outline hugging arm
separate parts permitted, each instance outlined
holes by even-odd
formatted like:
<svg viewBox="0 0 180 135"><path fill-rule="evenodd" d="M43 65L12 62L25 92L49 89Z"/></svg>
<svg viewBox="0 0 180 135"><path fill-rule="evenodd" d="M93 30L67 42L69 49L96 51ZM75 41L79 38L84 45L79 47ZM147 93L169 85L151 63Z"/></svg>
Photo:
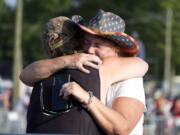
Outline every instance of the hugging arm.
<svg viewBox="0 0 180 135"><path fill-rule="evenodd" d="M55 58L42 60L37 61L27 66L21 73L19 77L22 82L29 86L33 86L35 82L46 78L57 72L62 69L67 68L73 68L81 70L82 72L89 73L89 71L83 67L85 65L94 68L98 69L98 65L97 65L92 62L98 62L96 63L100 64L102 63L99 57L93 55L82 53L77 53L71 55L63 56Z"/></svg>
<svg viewBox="0 0 180 135"><path fill-rule="evenodd" d="M103 64L101 64L101 60L96 56L88 54L80 53L79 53L71 55L63 56L55 58L43 60L38 61L33 63L28 66L21 72L20 76L20 80L29 86L33 86L35 82L46 78L60 70L64 68L75 68L81 70L82 72L89 73L89 71L82 66L86 65L96 69L100 68L100 72L106 73L105 77L112 82L109 83L111 83L135 77L142 77L147 71L148 67L147 63L140 59L135 57L127 58L113 57L107 58L103 60ZM96 62L101 65L99 66L91 62ZM113 79L111 80L111 79L113 75Z"/></svg>
<svg viewBox="0 0 180 135"><path fill-rule="evenodd" d="M141 101L131 97L133 97L131 93L130 95L132 96L130 97L119 97L118 95L114 98L113 103L111 108L102 103L99 99L94 96L90 105L88 105L89 109L90 112L100 126L109 134L114 135L114 134L119 135L128 135L133 129L136 125L140 119L144 111L144 105ZM60 92L60 95L64 96L65 100L66 98L67 100L69 95L72 95L75 99L84 104L88 104L89 100L89 94L81 87L75 82L70 82L65 84L64 84ZM137 94L141 95L143 92L142 79L138 78L125 83L121 86L116 88L118 89L122 89L120 90L121 92L123 88L124 90L122 91L128 91L132 93L132 91L136 91L134 93L134 98ZM131 87L127 89L127 85ZM135 84L136 86L133 85Z"/></svg>
<svg viewBox="0 0 180 135"><path fill-rule="evenodd" d="M129 79L132 78L143 77L147 71L148 69L148 64L143 60L137 57L109 57L103 60L103 64L100 65L100 74L102 74L103 78L101 79L105 78L110 84L110 85L116 82Z"/></svg>

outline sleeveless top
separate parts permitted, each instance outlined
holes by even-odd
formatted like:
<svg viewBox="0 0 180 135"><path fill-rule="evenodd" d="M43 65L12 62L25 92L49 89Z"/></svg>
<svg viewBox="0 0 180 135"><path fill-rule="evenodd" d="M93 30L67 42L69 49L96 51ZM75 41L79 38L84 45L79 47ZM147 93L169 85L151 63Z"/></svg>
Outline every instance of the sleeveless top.
<svg viewBox="0 0 180 135"><path fill-rule="evenodd" d="M48 116L42 113L42 111L40 107L40 86L39 82L37 83L36 83L33 89L31 96L27 114L27 127L26 132L29 133L58 133L88 135L106 135L106 134L102 129L96 122L88 111L81 107L80 103L76 102L75 106L70 112L64 113L60 115L50 116ZM78 83L85 90L89 91L89 90L93 91L94 96L95 96L100 99L100 79L98 70L90 68L91 67L86 67L87 69L91 71L91 73L89 74L82 73L81 71L73 69L67 69L61 70L58 74L63 73L61 72L66 73L71 75L72 80ZM44 83L44 89L47 91L51 92L52 88L52 79L50 79Z"/></svg>

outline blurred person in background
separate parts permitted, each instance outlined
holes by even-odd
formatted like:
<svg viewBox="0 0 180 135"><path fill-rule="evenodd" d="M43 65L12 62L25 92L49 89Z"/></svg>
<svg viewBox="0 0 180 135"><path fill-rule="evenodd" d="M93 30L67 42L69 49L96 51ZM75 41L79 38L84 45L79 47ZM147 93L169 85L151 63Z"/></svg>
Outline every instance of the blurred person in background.
<svg viewBox="0 0 180 135"><path fill-rule="evenodd" d="M0 129L1 131L5 131L6 129L7 124L6 126L6 124L8 120L8 113L10 109L10 100L11 92L12 92L10 88L8 88L0 87Z"/></svg>
<svg viewBox="0 0 180 135"><path fill-rule="evenodd" d="M158 89L155 94L155 105L156 121L156 134L159 135L164 135L165 133L166 124L164 114L165 114L165 110L164 112L166 102L165 98L162 92L161 93L161 89Z"/></svg>
<svg viewBox="0 0 180 135"><path fill-rule="evenodd" d="M138 78L130 79L126 81L119 82L122 78L126 79L141 76L147 69L146 65L143 66L143 72L142 69L140 73L132 73L133 69L129 69L129 65L135 62L140 62L136 60L133 62L128 60L131 60L135 58L125 58L125 63L117 67L117 60L124 56L133 56L137 53L136 49L138 48L136 43L134 39L124 33L123 35L124 21L118 16L110 12L105 12L100 10L96 16L90 21L89 26L85 27L81 25L78 26L87 33L85 33L83 48L87 52L91 54L75 54L61 57L53 56L58 58L44 60L34 63L24 69L20 76L21 80L27 84L32 85L36 82L49 76L63 68L75 68L79 69L84 72L89 73L83 66L84 65L91 66L89 67L97 68L92 61L102 63L94 56L98 56L103 62L103 63L99 65L100 80L99 84L101 87L98 91L100 92L99 96L94 96L88 93L86 87L85 89L75 82L70 82L63 85L60 94L67 100L69 96L73 96L78 102L87 106L87 110L84 111L89 114L91 118L93 118L98 125L109 134L131 134L133 135L138 134L142 134L143 114L145 107L145 102L144 91L142 83L142 78ZM106 21L107 18L107 24L112 25L112 24L108 22L112 19L114 23L117 23L117 26L123 26L118 28L117 27L118 32L114 32L110 27L107 32L103 32L102 28ZM54 124L57 128L61 128L60 120L59 122ZM53 41L51 45L53 49L53 47L60 47ZM97 19L99 18L103 19L104 16L104 23L101 24L102 20ZM62 65L58 66L58 59L60 63L60 59ZM56 40L59 34L55 34L55 38ZM56 51L55 55L59 54L57 52L63 52L62 51ZM98 78L96 78L96 82L92 82L96 85ZM50 52L50 50L46 48L46 52ZM53 53L51 52L50 56L52 57ZM88 130L84 132L89 134ZM106 35L108 32L112 34ZM124 70L125 64L126 66L126 70ZM134 68L138 68L136 66L134 64ZM44 31L43 35L44 34L48 31ZM68 122L65 119L64 123ZM51 34L54 34L52 31L51 30ZM127 65L128 61L131 62ZM89 130L93 130L90 127ZM41 127L46 130L43 126ZM55 70L53 69L55 65ZM112 84L116 82L119 83ZM108 90L109 86L111 88ZM101 29L102 33L100 34ZM70 131L65 133L72 132ZM123 73L121 70L123 69ZM93 91L94 93L97 91ZM72 112L68 112L69 114Z"/></svg>
<svg viewBox="0 0 180 135"><path fill-rule="evenodd" d="M172 106L172 102L169 98L169 97L164 95L166 94L162 92L162 89L157 89L156 93L155 94L155 104L156 120L156 134L158 135L162 135L171 133L172 129L172 119L170 111Z"/></svg>
<svg viewBox="0 0 180 135"><path fill-rule="evenodd" d="M26 115L27 110L29 103L30 97L32 90L30 87L25 87L24 90L25 91L22 97L21 95L16 102L15 106L13 107L13 111L18 112L20 116L21 115Z"/></svg>
<svg viewBox="0 0 180 135"><path fill-rule="evenodd" d="M0 99L4 108L8 111L10 108L10 103L11 89L9 88L1 88Z"/></svg>
<svg viewBox="0 0 180 135"><path fill-rule="evenodd" d="M174 99L173 104L171 110L172 115L174 118L174 122L173 135L180 135L180 95L178 96Z"/></svg>

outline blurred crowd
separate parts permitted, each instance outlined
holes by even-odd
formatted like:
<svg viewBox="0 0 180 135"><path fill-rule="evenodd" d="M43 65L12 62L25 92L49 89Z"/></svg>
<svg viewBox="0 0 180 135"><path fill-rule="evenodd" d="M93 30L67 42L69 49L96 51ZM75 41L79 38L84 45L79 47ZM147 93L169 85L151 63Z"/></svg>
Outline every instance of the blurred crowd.
<svg viewBox="0 0 180 135"><path fill-rule="evenodd" d="M157 89L154 94L154 96L148 97L148 96L146 97L147 107L147 111L145 114L145 120L144 124L145 130L144 135L180 135L180 95L172 96L168 94L165 94L161 91Z"/></svg>
<svg viewBox="0 0 180 135"><path fill-rule="evenodd" d="M29 100L31 92L31 88L29 87L23 87L24 91L24 94L21 94L21 95L17 100L14 106L12 106L12 100L13 92L12 85L0 85L0 133L25 133L26 121L26 113L29 102Z"/></svg>

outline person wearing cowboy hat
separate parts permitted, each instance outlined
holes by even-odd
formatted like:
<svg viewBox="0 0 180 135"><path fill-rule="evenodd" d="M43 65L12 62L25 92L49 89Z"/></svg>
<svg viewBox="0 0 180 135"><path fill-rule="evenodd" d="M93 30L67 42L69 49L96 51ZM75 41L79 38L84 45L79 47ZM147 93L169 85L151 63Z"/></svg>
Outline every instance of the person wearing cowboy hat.
<svg viewBox="0 0 180 135"><path fill-rule="evenodd" d="M22 81L28 84L32 84L35 82L31 80L37 81L41 79L45 78L51 75L60 69L69 67L77 68L84 72L89 73L83 66L84 65L99 69L100 83L100 97L93 96L93 94L89 93L76 82L71 82L65 83L62 87L60 94L62 96L66 99L68 99L70 95L72 96L79 102L86 105L92 117L95 119L99 126L109 134L142 134L143 113L145 108L144 90L142 83L142 78L129 79L130 78L142 76L147 70L147 66L144 62L142 65L145 66L145 70L138 71L141 73L134 73L134 70L137 69L136 64L141 60L134 57L125 58L121 58L118 56L135 56L138 50L138 46L135 40L131 37L124 33L125 24L122 18L110 12L105 12L100 10L96 16L92 19L86 27L82 25L70 22L74 25L75 24L82 30L84 31L84 43L82 46L86 52L90 54L82 54L78 53L71 55L56 58L52 59L44 60L34 63L29 66L22 72L20 77ZM53 54L58 54L57 49L61 47L70 40L66 37L56 33L54 34L50 33L54 36L48 43L50 50L49 52L56 50ZM101 59L103 62L97 66L94 62L101 63ZM125 65L126 69L122 70ZM62 65L58 65L58 59L60 64ZM36 69L44 69L39 71ZM138 62L134 65L133 62ZM128 80L124 81L120 81L123 80L128 79ZM56 40L60 37L60 40ZM130 67L133 65L135 67ZM123 63L122 61L126 61ZM61 40L64 39L65 41Z"/></svg>

